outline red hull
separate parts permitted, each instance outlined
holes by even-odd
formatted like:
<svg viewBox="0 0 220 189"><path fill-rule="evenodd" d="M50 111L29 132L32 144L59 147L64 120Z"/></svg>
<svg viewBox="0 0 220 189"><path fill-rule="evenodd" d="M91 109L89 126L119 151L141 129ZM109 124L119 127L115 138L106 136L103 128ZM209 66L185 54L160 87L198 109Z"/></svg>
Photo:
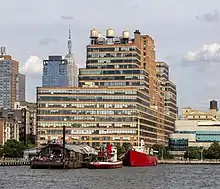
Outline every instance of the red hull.
<svg viewBox="0 0 220 189"><path fill-rule="evenodd" d="M93 162L89 163L88 168L93 169L111 169L122 168L122 166L123 162L119 161L120 162Z"/></svg>
<svg viewBox="0 0 220 189"><path fill-rule="evenodd" d="M151 156L144 153L131 150L129 150L126 154L123 161L123 165L128 166L153 166L157 165L157 157L155 156Z"/></svg>

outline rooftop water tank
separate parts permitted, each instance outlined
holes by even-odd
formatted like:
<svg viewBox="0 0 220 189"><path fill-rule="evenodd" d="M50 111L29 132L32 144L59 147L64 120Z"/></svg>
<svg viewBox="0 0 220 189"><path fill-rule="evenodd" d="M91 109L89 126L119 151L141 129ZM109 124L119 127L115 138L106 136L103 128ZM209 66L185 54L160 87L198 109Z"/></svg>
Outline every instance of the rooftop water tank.
<svg viewBox="0 0 220 189"><path fill-rule="evenodd" d="M125 39L129 39L130 37L130 35L128 31L126 30L125 29L122 33L122 38Z"/></svg>
<svg viewBox="0 0 220 189"><path fill-rule="evenodd" d="M96 29L92 29L91 31L90 29L90 38L98 38L98 31Z"/></svg>
<svg viewBox="0 0 220 189"><path fill-rule="evenodd" d="M109 29L106 30L106 38L114 38L115 36L114 30L113 30L109 28Z"/></svg>

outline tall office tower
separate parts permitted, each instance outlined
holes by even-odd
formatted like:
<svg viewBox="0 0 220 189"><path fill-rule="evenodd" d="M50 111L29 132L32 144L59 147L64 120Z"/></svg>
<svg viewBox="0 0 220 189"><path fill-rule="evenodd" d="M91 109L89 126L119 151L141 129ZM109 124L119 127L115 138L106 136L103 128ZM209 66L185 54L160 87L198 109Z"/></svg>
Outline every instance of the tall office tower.
<svg viewBox="0 0 220 189"><path fill-rule="evenodd" d="M109 142L119 144L130 143L134 145L140 143L141 138L148 144L160 143L167 144L168 142L167 138L165 112L164 107L164 94L160 88L160 81L157 77L155 57L154 42L150 36L146 35L141 35L139 31L134 31L134 38L131 38L128 31L123 31L121 37L116 37L114 32L111 28L106 31L106 36L101 35L97 30L93 29L90 34L90 43L87 47L87 54L86 67L79 70L79 87L75 88L60 87L58 88L53 87L49 88L43 87L37 88L37 92L38 116L37 120L38 130L38 144L42 144L50 140L56 139L61 140L62 136L62 126L66 124L66 135L68 142L72 142L73 140L77 140L90 143L95 145Z"/></svg>
<svg viewBox="0 0 220 189"><path fill-rule="evenodd" d="M71 30L69 27L69 31L68 46L68 54L66 55L64 59L67 60L67 71L69 83L69 86L76 87L78 86L78 69L76 64L75 61L74 57L72 53L72 47L71 34Z"/></svg>
<svg viewBox="0 0 220 189"><path fill-rule="evenodd" d="M174 132L175 126L175 121L177 117L177 98L176 85L169 80L169 66L164 62L157 62L157 76L160 81L160 87L164 94L165 104L165 118L166 122L165 127L165 131L167 135Z"/></svg>
<svg viewBox="0 0 220 189"><path fill-rule="evenodd" d="M20 100L20 98L24 98L24 96L20 96L19 93L19 91L23 91L23 94L25 89L22 89L22 88L25 84L25 77L22 77L22 79L18 79L21 78L19 72L19 62L13 59L12 58L10 55L6 55L5 51L5 47L1 47L0 64L0 108L9 109L13 109L15 101Z"/></svg>
<svg viewBox="0 0 220 189"><path fill-rule="evenodd" d="M49 59L43 61L43 68L42 85L45 87L67 87L68 85L67 65L67 60L63 60L62 57L63 56L49 56Z"/></svg>

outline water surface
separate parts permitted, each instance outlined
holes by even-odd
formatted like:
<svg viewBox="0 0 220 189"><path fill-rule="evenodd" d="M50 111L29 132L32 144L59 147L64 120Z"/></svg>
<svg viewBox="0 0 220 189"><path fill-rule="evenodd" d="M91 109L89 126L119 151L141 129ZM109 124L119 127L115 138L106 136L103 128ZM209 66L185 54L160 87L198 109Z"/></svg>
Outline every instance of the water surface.
<svg viewBox="0 0 220 189"><path fill-rule="evenodd" d="M66 170L45 170L29 169L29 167L0 167L0 188L3 189L216 189L220 188L220 181L219 177L220 173L220 166L216 165L159 165L155 167L143 167L141 168L125 167L121 169L107 170L90 170L86 169Z"/></svg>

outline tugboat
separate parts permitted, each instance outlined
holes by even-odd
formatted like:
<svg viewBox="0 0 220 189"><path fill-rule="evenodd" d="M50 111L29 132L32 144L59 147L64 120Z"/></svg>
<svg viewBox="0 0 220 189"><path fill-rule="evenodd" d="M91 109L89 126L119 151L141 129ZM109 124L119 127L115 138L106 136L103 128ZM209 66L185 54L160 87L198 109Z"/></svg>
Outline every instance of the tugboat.
<svg viewBox="0 0 220 189"><path fill-rule="evenodd" d="M101 160L91 162L88 164L88 168L91 169L109 169L122 168L122 166L123 162L117 160L117 149L116 147L111 145L112 144L107 144L107 147L103 149L100 149L100 151L97 158Z"/></svg>

